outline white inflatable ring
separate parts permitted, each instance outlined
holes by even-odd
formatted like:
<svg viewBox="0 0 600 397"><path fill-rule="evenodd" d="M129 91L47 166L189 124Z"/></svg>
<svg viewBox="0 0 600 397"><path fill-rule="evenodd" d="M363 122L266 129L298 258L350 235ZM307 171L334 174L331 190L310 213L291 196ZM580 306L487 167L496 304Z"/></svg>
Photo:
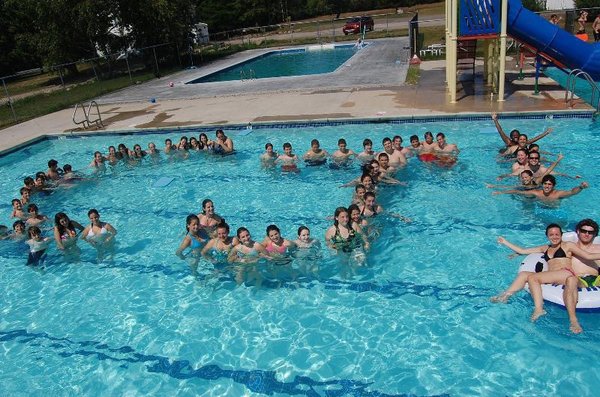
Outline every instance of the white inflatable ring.
<svg viewBox="0 0 600 397"><path fill-rule="evenodd" d="M600 287L589 287L587 288L579 288L579 295L576 309L586 311L600 311ZM519 272L527 271L532 272L548 271L548 265L544 258L542 253L535 253L527 256L521 264L519 268ZM542 284L542 293L544 300L560 305L564 307L563 296L564 285L551 284ZM563 234L563 241L576 242L577 238L576 232L568 232ZM593 243L600 244L600 240L597 236ZM527 284L525 289L529 290Z"/></svg>

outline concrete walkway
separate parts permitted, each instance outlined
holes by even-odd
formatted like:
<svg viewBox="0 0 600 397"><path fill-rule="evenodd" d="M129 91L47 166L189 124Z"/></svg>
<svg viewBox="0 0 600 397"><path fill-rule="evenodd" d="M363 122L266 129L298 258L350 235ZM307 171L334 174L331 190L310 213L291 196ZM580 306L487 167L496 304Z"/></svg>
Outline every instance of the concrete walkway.
<svg viewBox="0 0 600 397"><path fill-rule="evenodd" d="M539 95L533 95L533 83L532 72L527 72L525 80L516 80L516 70L509 71L505 102L490 101L490 90L481 80L481 65L477 70L475 80L469 72L461 75L461 89L457 103L450 105L446 91L444 61L431 61L422 63L420 84L413 86L404 84L407 68L407 38L376 40L332 74L271 79L188 85L182 83L254 56L264 50L241 53L200 69L184 71L165 78L121 90L97 99L106 130L131 130L149 128L173 128L195 125L212 125L217 126L278 121L360 118L388 118L408 116L428 116L441 114L540 111L573 111L564 104L564 89L548 79L541 80ZM62 134L74 131L72 118L73 109L66 109L0 131L0 152L25 144L43 135ZM578 103L573 110L592 110L586 104ZM169 87L169 81L175 81L175 87ZM156 98L156 103L150 103L148 98Z"/></svg>

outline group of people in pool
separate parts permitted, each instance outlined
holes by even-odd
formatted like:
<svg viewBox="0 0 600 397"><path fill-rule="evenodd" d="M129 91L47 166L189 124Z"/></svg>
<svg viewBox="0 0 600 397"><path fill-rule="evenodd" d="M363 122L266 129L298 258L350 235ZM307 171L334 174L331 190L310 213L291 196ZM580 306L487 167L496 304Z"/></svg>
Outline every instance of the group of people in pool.
<svg viewBox="0 0 600 397"><path fill-rule="evenodd" d="M227 137L222 129L218 129L215 134L215 139L211 141L205 133L200 133L198 139L194 136L188 137L183 135L177 144L173 144L173 141L169 138L165 139L165 145L162 153L169 158L177 158L184 159L189 157L192 152L209 152L213 154L228 155L234 153L234 144L231 138ZM91 168L99 172L105 172L108 166L115 166L122 163L129 165L137 165L146 157L156 162L161 156L161 150L157 149L155 142L149 142L145 151L140 144L135 144L131 150L123 142L116 147L112 145L108 147L108 153L104 154L100 151L96 151L90 165Z"/></svg>
<svg viewBox="0 0 600 397"><path fill-rule="evenodd" d="M441 132L437 134L435 143L432 132L428 131L423 135L425 140L421 142L417 135L411 135L410 140L410 146L403 146L403 139L398 134L391 139L387 137L382 140L383 150L378 153L373 150L373 143L371 139L363 139L363 151L358 153L348 148L346 140L342 138L338 140L338 149L330 154L320 147L320 142L316 139L311 140L311 148L301 157L306 166L318 166L326 164L329 160L333 167L343 167L355 160L359 161L364 165L374 161L379 163L379 166L384 174L392 174L407 164L407 158L416 157L425 162L431 162L441 166L451 166L455 164L459 153L458 147L454 144L447 143L445 134ZM300 159L293 151L292 143L286 142L283 146L283 153L279 154L275 151L272 143L265 144L265 151L260 158L262 165L268 168L279 165L283 171L292 172L298 172Z"/></svg>
<svg viewBox="0 0 600 397"><path fill-rule="evenodd" d="M43 235L52 231L57 248L65 253L65 257L70 261L78 261L80 251L76 243L79 236L97 249L97 258L100 262L105 256L114 254L114 237L117 233L116 229L108 223L101 221L97 209L89 209L88 214L90 224L85 227L75 221L70 220L68 216L62 212L57 213L54 218L54 226L52 226L50 218L40 212L38 205L32 202L34 196L41 199L45 195L49 194L56 188L66 184L70 184L81 177L73 171L69 164L65 164L61 170L56 159L50 159L48 163L48 170L36 173L35 178L27 176L24 180L24 185L20 190L21 198L12 199L12 209L11 218L15 219L10 231L7 226L0 225L0 240L11 240L18 244L24 244L29 247L28 252L27 264L32 266L43 265L46 255L46 251L53 239Z"/></svg>
<svg viewBox="0 0 600 397"><path fill-rule="evenodd" d="M521 247L510 242L503 237L498 237L498 243L506 246L519 255L541 253L548 264L548 271L534 272L520 272L507 290L491 298L492 302L506 303L511 296L528 285L535 306L530 320L535 321L545 314L541 284L556 284L564 286L563 299L569 318L571 331L576 334L584 331L578 321L575 310L578 299L578 287L600 286L599 267L596 261L600 260L600 245L593 242L599 231L598 223L591 219L583 219L576 225L577 242L566 242L562 240L562 228L554 223L547 225L546 234L550 244L527 248ZM535 198L547 202L556 201L579 193L589 186L585 181L568 191L555 189L556 180L553 174L569 177L568 175L556 173L555 168L564 157L559 154L552 164L545 168L541 163L542 154L548 154L541 151L535 142L552 132L550 128L532 139L514 129L508 136L503 130L495 113L491 115L499 134L506 146L500 151L503 156L514 160L510 173L500 176L499 180L509 176L519 177L521 182L519 186L507 186L508 190L493 192L497 194L517 194ZM499 187L496 185L488 185L488 187Z"/></svg>
<svg viewBox="0 0 600 397"><path fill-rule="evenodd" d="M531 139L514 128L508 136L499 123L497 114L493 113L492 118L499 134L506 146L499 152L502 158L512 162L510 172L499 176L498 181L509 177L518 178L518 183L507 185L487 184L489 188L504 189L494 191L493 195L506 194L514 194L538 199L545 202L552 202L575 195L590 186L584 181L569 190L556 190L556 176L560 176L579 180L580 176L570 176L566 174L557 172L555 169L564 158L561 153L547 168L543 163L546 159L542 156L551 154L540 150L539 145L535 143L552 132L551 128L546 129L543 133Z"/></svg>
<svg viewBox="0 0 600 397"><path fill-rule="evenodd" d="M451 156L454 162L459 151L456 145L446 143L444 134L439 132L437 143L433 143L433 134L427 131L425 144L421 144L416 136L411 137L411 148L402 148L402 137L383 138L381 153L373 152L373 143L369 138L364 141L364 151L358 154L348 148L345 139L338 140L338 150L330 155L321 147L317 139L312 140L311 147L302 157L308 166L324 165L329 161L338 166L343 166L356 159L363 162L363 175L345 186L356 186L351 204L347 207L338 207L333 214L333 225L328 228L325 234L326 245L339 254L345 255L358 265L363 265L372 240L377 233L373 233L372 220L383 212L383 208L376 202L376 186L381 183L400 184L393 176L395 171L407 164L407 157L417 157L427 154L448 165ZM305 258L308 251L318 255L320 241L311 237L309 227L299 226L297 239L285 239L276 225L268 225L266 235L261 243L254 240L246 227L239 227L235 236L230 236L230 227L214 210L214 203L207 199L202 202L202 213L188 215L186 222L186 233L175 254L183 259L189 259L193 270L197 268L200 257L212 262L254 264L261 258L279 264L288 264L297 255ZM283 145L284 153L280 155L274 152L272 143L267 143L260 159L265 167L281 166L282 170L288 172L298 172L298 156L294 154L290 142ZM249 271L250 267L238 267L236 278L241 282ZM395 214L389 214L409 223L409 218ZM421 161L430 161L429 156Z"/></svg>

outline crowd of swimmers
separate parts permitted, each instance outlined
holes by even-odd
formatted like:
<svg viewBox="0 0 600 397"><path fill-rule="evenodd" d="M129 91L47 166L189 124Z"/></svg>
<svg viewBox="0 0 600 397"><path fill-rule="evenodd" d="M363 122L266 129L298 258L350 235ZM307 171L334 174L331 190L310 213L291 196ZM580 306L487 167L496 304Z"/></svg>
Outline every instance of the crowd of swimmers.
<svg viewBox="0 0 600 397"><path fill-rule="evenodd" d="M280 167L282 172L300 172L299 163L304 162L305 166L313 167L329 165L337 169L341 167L345 169L353 162L360 162L362 174L343 186L354 186L354 193L349 205L336 208L332 218L333 224L325 231L324 242L327 247L358 267L365 264L366 254L373 240L379 234L373 222L376 217L386 215L410 222L410 218L397 214L385 212L377 200L377 186L384 184L394 185L405 184L394 177L396 172L406 166L410 157L418 158L422 161L446 167L454 165L459 151L456 145L447 143L444 133L438 133L436 143L431 132L426 132L424 142L420 142L418 136L412 136L410 147L402 147L402 137L383 138L381 152L373 151L373 142L369 139L364 139L362 152L357 153L349 148L345 139L338 139L338 149L330 154L321 147L318 139L312 139L310 148L301 157L294 154L292 145L287 142L283 144L283 154L278 154L271 143L265 144L265 151L260 157L261 164L267 168ZM306 264L314 265L314 259L320 256L321 246L319 239L312 237L309 227L303 225L299 227L295 238L285 238L277 225L271 224L266 227L265 237L260 241L255 241L246 227L239 227L232 237L230 227L221 216L216 214L214 204L209 198L202 202L202 212L189 215L186 220L186 233L175 254L188 261L195 272L201 259L214 263L235 264L236 281L258 280L259 271L255 266L261 259L275 265L288 265L294 260Z"/></svg>
<svg viewBox="0 0 600 397"><path fill-rule="evenodd" d="M410 136L410 145L404 147L401 136L383 139L381 151L376 152L370 139L364 139L362 151L356 152L349 148L345 139L339 139L337 149L330 154L313 138L309 149L301 156L294 154L291 143L283 143L283 153L278 154L271 143L266 144L259 161L266 168L280 167L283 172L300 172L299 164L303 161L306 166L322 166L328 164L334 169L360 161L362 174L341 187L354 186L354 193L349 205L337 207L332 217L333 223L325 232L324 243L333 251L350 258L359 265L364 263L365 255L377 234L373 229L373 218L385 212L377 200L377 187L382 184L401 185L406 183L396 179L396 173L413 158L442 167L451 167L456 163L459 150L455 144L447 143L445 134L426 132L422 142L417 135ZM202 202L202 212L187 216L185 235L175 254L189 261L195 271L201 258L214 263L254 264L263 259L277 265L286 265L296 258L314 259L320 255L321 247L319 240L311 236L310 229L302 224L293 240L285 238L276 224L268 225L262 241L255 241L246 227L239 227L232 237L230 227L215 211L214 203L208 198ZM26 242L29 247L27 264L36 265L44 261L46 250L53 239L58 249L75 258L79 255L78 236L98 249L98 260L114 253L115 227L100 220L100 214L94 208L88 211L89 225L85 227L61 212L54 216L53 238L43 236L50 221L31 200L32 196L80 178L67 163L60 169L56 160L49 160L47 171L25 178L20 197L12 200L13 231L0 225L0 238ZM536 306L531 317L534 321L545 313L539 285L546 283L565 284L565 300L573 333L582 331L575 315L577 286L600 284L596 260L600 260L600 247L590 243L598 233L598 224L587 218L577 225L578 243L564 243L560 238L562 231L558 225L549 225L546 231L550 244L529 249L521 248L500 237L498 241L518 253L544 252L550 267L548 272L528 274L520 273L514 283L503 293L493 298L493 302L505 302L528 282ZM536 142L551 133L551 128L531 139L517 130L505 133L495 113L492 119L505 145L500 154L501 161L510 161L510 171L499 176L498 181L513 177L516 183L487 186L497 189L494 194L524 195L548 202L556 201L579 193L590 185L583 181L569 190L556 190L556 176L575 179L581 178L557 172L556 168L564 158L560 154L550 161L551 154L542 150ZM204 132L197 137L182 137L176 145L166 138L164 149L159 151L151 141L145 151L136 143L131 151L123 144L110 146L106 154L96 152L90 166L96 171L120 163L133 164L148 156L155 159L163 155L185 158L193 151L209 151L219 154L234 153L233 141L218 129L215 140L209 140ZM236 266L236 279L240 282L256 276L256 269L250 266ZM401 215L387 213L409 223L410 219Z"/></svg>
<svg viewBox="0 0 600 397"><path fill-rule="evenodd" d="M549 244L528 248L524 248L510 242L503 237L498 237L498 243L506 246L519 255L542 253L550 270L541 272L520 272L510 286L503 292L491 298L493 303L506 303L512 295L521 290L528 284L535 305L530 321L535 321L545 314L541 285L546 284L564 285L563 300L568 313L571 331L577 334L583 331L577 319L575 310L578 298L578 287L600 286L599 267L596 261L600 259L600 245L592 243L598 233L598 225L593 219L582 219L576 226L577 243L562 241L562 228L554 222L546 227L546 234ZM552 129L547 129L538 136L531 138L515 129L508 136L502 128L496 114L492 114L492 119L505 145L501 150L501 158L509 159L512 163L510 172L499 176L499 180L511 177L519 180L511 185L487 185L492 188L505 189L495 191L494 194L511 194L527 196L548 203L554 202L574 195L589 187L585 181L568 190L556 190L556 176L575 179L579 179L579 175L571 176L554 170L564 158L560 153L553 162L547 159L551 154L540 149L539 145L534 143L551 133ZM544 160L549 163L547 167L543 164Z"/></svg>

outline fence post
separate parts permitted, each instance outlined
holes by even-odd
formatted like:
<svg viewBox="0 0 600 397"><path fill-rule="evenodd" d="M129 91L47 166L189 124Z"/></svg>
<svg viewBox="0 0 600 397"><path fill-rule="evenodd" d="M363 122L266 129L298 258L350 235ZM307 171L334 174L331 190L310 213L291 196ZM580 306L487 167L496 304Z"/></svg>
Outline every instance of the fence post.
<svg viewBox="0 0 600 397"><path fill-rule="evenodd" d="M2 81L3 87L8 100L8 103L11 109L11 111L13 115L14 121L17 122L17 118L13 105L12 100L7 89L7 87L5 83L5 79L3 77Z"/></svg>
<svg viewBox="0 0 600 397"><path fill-rule="evenodd" d="M160 75L159 65L157 59L156 51L156 47L153 47L153 53L155 62L156 70L156 77L158 78L162 77Z"/></svg>
<svg viewBox="0 0 600 397"><path fill-rule="evenodd" d="M92 66L94 74L95 74L96 79L99 83L100 80L99 79L98 73L97 75L96 69L94 65L94 61L93 58L90 62Z"/></svg>
<svg viewBox="0 0 600 397"><path fill-rule="evenodd" d="M130 83L133 83L132 76L129 63L128 60L128 55L130 54L127 54L125 58L127 68L129 77L130 79Z"/></svg>

